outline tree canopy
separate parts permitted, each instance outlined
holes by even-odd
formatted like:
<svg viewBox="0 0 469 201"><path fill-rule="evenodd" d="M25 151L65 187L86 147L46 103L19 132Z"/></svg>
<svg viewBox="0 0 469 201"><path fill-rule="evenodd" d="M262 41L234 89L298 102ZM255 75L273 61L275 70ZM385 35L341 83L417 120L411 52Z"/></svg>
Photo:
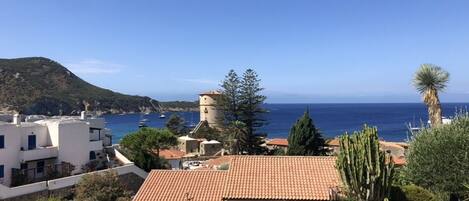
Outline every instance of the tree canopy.
<svg viewBox="0 0 469 201"><path fill-rule="evenodd" d="M75 188L76 199L79 201L104 201L127 200L131 200L130 193L126 191L123 184L119 181L119 177L115 171L106 171L103 173L96 173L84 175Z"/></svg>
<svg viewBox="0 0 469 201"><path fill-rule="evenodd" d="M123 151L130 160L134 162L138 166L144 170L149 171L152 169L157 169L165 167L163 163L159 156L159 149L166 148L177 145L177 139L175 135L167 129L162 129L150 128L142 128L136 132L125 135L120 144Z"/></svg>
<svg viewBox="0 0 469 201"><path fill-rule="evenodd" d="M416 73L414 77L413 83L418 92L422 94L424 103L426 104L428 108L429 118L431 122L432 126L436 126L442 124L442 115L441 106L438 94L439 91L443 91L447 86L449 79L449 73L438 66L431 64L422 64L418 71Z"/></svg>
<svg viewBox="0 0 469 201"><path fill-rule="evenodd" d="M288 139L288 144L289 146L287 151L287 155L325 155L326 151L324 147L325 141L319 131L315 126L309 114L309 109L303 115L292 127L289 134Z"/></svg>
<svg viewBox="0 0 469 201"><path fill-rule="evenodd" d="M438 127L426 128L419 133L415 134L411 140L407 156L407 163L405 171L406 177L413 183L436 192L443 192L457 196L461 196L467 189L464 188L464 184L469 184L469 117L465 114L454 118L452 123L447 125L442 125Z"/></svg>
<svg viewBox="0 0 469 201"><path fill-rule="evenodd" d="M188 132L188 128L186 126L185 120L179 114L173 113L168 120L165 125L167 129L173 133L174 134L179 136L184 135Z"/></svg>
<svg viewBox="0 0 469 201"><path fill-rule="evenodd" d="M256 154L260 154L265 153L266 150L260 145L264 143L263 137L267 134L259 132L260 130L266 123L263 114L267 112L263 107L266 97L260 93L264 90L260 85L260 80L257 73L252 69L247 69L244 73L242 78L238 77L234 70L231 70L221 85L223 98L220 106L224 111L226 117L223 122L225 127L233 126L232 122L238 121L244 123L245 131L241 140L238 140L236 144L239 149L239 153Z"/></svg>

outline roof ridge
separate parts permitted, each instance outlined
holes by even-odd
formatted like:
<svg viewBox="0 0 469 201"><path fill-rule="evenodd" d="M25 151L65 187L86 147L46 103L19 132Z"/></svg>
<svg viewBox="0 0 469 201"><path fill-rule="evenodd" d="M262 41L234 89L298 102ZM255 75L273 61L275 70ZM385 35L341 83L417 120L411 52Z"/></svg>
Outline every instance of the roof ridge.
<svg viewBox="0 0 469 201"><path fill-rule="evenodd" d="M226 170L219 170L215 169L211 170L198 171L194 170L180 170L164 169L152 169L150 172L150 173L155 172L229 172Z"/></svg>
<svg viewBox="0 0 469 201"><path fill-rule="evenodd" d="M287 156L269 155L232 155L234 159L235 158L336 158L336 156Z"/></svg>

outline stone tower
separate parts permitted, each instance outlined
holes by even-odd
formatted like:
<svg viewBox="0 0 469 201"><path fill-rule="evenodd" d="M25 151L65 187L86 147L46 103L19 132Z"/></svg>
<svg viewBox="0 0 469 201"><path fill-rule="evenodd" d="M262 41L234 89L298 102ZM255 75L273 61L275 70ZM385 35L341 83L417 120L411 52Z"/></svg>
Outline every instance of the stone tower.
<svg viewBox="0 0 469 201"><path fill-rule="evenodd" d="M218 91L212 90L214 91L207 91L200 94L199 95L200 117L200 121L207 121L208 125L213 128L214 128L218 127L218 123L221 119L223 114L222 111L217 109L217 102L221 97L221 93Z"/></svg>

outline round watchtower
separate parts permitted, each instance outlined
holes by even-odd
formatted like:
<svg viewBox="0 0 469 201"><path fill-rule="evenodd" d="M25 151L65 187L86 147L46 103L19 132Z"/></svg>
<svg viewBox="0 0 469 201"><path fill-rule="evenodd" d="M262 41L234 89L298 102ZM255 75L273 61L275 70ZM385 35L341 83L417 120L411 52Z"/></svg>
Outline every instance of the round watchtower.
<svg viewBox="0 0 469 201"><path fill-rule="evenodd" d="M214 91L207 91L200 94L199 95L200 117L200 121L207 121L208 125L213 128L218 127L218 123L221 119L223 114L222 111L217 109L217 100L219 100L222 94L218 91L212 90Z"/></svg>

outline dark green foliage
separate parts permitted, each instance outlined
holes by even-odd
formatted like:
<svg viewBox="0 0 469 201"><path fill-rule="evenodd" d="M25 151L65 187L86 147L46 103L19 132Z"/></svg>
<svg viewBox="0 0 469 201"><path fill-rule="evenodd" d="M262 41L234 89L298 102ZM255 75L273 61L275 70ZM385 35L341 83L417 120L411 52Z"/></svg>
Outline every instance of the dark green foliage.
<svg viewBox="0 0 469 201"><path fill-rule="evenodd" d="M365 126L363 130L352 135L345 134L340 137L340 151L337 160L337 167L349 197L356 199L358 201L381 201L388 197L391 187L394 165L391 163L387 163L387 161L391 161L381 149L380 151L377 129Z"/></svg>
<svg viewBox="0 0 469 201"><path fill-rule="evenodd" d="M185 120L179 115L177 114L172 114L168 120L165 125L167 129L173 133L174 134L180 136L180 135L184 135L188 133L188 129L186 126Z"/></svg>
<svg viewBox="0 0 469 201"><path fill-rule="evenodd" d="M132 133L125 136L120 143L121 148L125 155L139 167L149 172L152 169L156 169L165 168L165 161L159 158L159 149L166 148L177 145L177 139L173 133L166 129L142 128L136 132Z"/></svg>
<svg viewBox="0 0 469 201"><path fill-rule="evenodd" d="M403 167L396 167L394 170L393 178L392 181L392 185L395 186L401 186L410 185L411 183L407 177L406 175L405 168Z"/></svg>
<svg viewBox="0 0 469 201"><path fill-rule="evenodd" d="M241 146L245 143L247 135L247 131L246 126L243 122L239 121L232 121L224 130L222 136L224 136L224 145L227 150L232 154L241 154Z"/></svg>
<svg viewBox="0 0 469 201"><path fill-rule="evenodd" d="M326 151L324 148L325 141L319 131L315 126L312 119L311 120L308 109L304 114L292 127L289 134L288 139L288 143L289 147L287 151L287 155L301 155L305 156L310 155L316 156L321 155L325 155Z"/></svg>
<svg viewBox="0 0 469 201"><path fill-rule="evenodd" d="M391 192L391 196L390 201L438 201L437 197L434 194L427 190L421 187L414 185L404 185L406 186L398 187L392 187Z"/></svg>
<svg viewBox="0 0 469 201"><path fill-rule="evenodd" d="M469 117L465 114L454 119L452 123L448 125L443 125L432 128L428 128L423 130L414 136L410 143L407 158L406 175L409 180L416 185L421 186L435 192L440 192L457 197L462 195L465 189L462 184L469 183Z"/></svg>
<svg viewBox="0 0 469 201"><path fill-rule="evenodd" d="M126 198L130 201L130 193L126 191L123 184L119 181L119 177L115 171L107 171L103 173L97 173L84 175L75 188L76 200L81 201L113 201Z"/></svg>
<svg viewBox="0 0 469 201"><path fill-rule="evenodd" d="M251 69L247 69L241 78L239 78L235 71L231 70L225 78L221 85L222 89L222 97L218 107L222 109L224 113L223 126L225 131L229 136L225 136L229 142L223 143L236 147L231 147L232 153L249 154L263 154L267 150L260 145L264 143L263 137L267 134L259 133L260 128L266 124L266 122L263 117L263 114L267 112L262 106L266 98L265 96L261 95L263 88L260 87L260 81L256 72ZM239 128L233 127L233 122L238 122L243 122L243 128L241 133ZM233 129L238 131L233 133ZM236 139L232 137L236 135Z"/></svg>
<svg viewBox="0 0 469 201"><path fill-rule="evenodd" d="M271 152L271 155L282 156L287 155L284 149L280 148L275 148L277 149L273 149Z"/></svg>
<svg viewBox="0 0 469 201"><path fill-rule="evenodd" d="M239 112L240 110L239 118L246 126L247 135L245 141L241 147L242 151L249 154L261 154L265 152L265 148L259 146L264 143L263 137L267 134L259 133L259 129L264 126L266 122L262 115L267 112L263 107L262 107L266 98L265 96L261 95L263 88L260 87L260 80L256 72L251 69L247 69L243 75L240 87L239 104Z"/></svg>
<svg viewBox="0 0 469 201"><path fill-rule="evenodd" d="M219 130L218 130L214 128L210 127L206 121L204 121L200 128L199 128L197 132L192 134L192 137L199 138L204 138L208 140L216 140L222 142L224 141L224 139Z"/></svg>
<svg viewBox="0 0 469 201"><path fill-rule="evenodd" d="M199 108L199 104L198 101L167 101L165 102L159 102L160 106L161 106L163 111L195 111Z"/></svg>
<svg viewBox="0 0 469 201"><path fill-rule="evenodd" d="M50 197L40 198L35 201L61 201L64 200L58 197L51 197L53 196Z"/></svg>
<svg viewBox="0 0 469 201"><path fill-rule="evenodd" d="M84 102L90 105L90 110L95 110L105 112L139 112L145 108L151 109L150 102L151 98L147 97L133 96L125 95L95 86L83 80L58 63L49 59L40 57L34 57L30 58L8 59L0 59L0 99L1 107L27 114L36 114L55 115L76 113L85 109Z"/></svg>
<svg viewBox="0 0 469 201"><path fill-rule="evenodd" d="M239 108L240 94L240 88L241 82L238 76L234 70L230 70L227 76L225 76L225 80L221 83L223 97L217 102L224 113L224 122L231 122L239 120L239 116L240 112Z"/></svg>

